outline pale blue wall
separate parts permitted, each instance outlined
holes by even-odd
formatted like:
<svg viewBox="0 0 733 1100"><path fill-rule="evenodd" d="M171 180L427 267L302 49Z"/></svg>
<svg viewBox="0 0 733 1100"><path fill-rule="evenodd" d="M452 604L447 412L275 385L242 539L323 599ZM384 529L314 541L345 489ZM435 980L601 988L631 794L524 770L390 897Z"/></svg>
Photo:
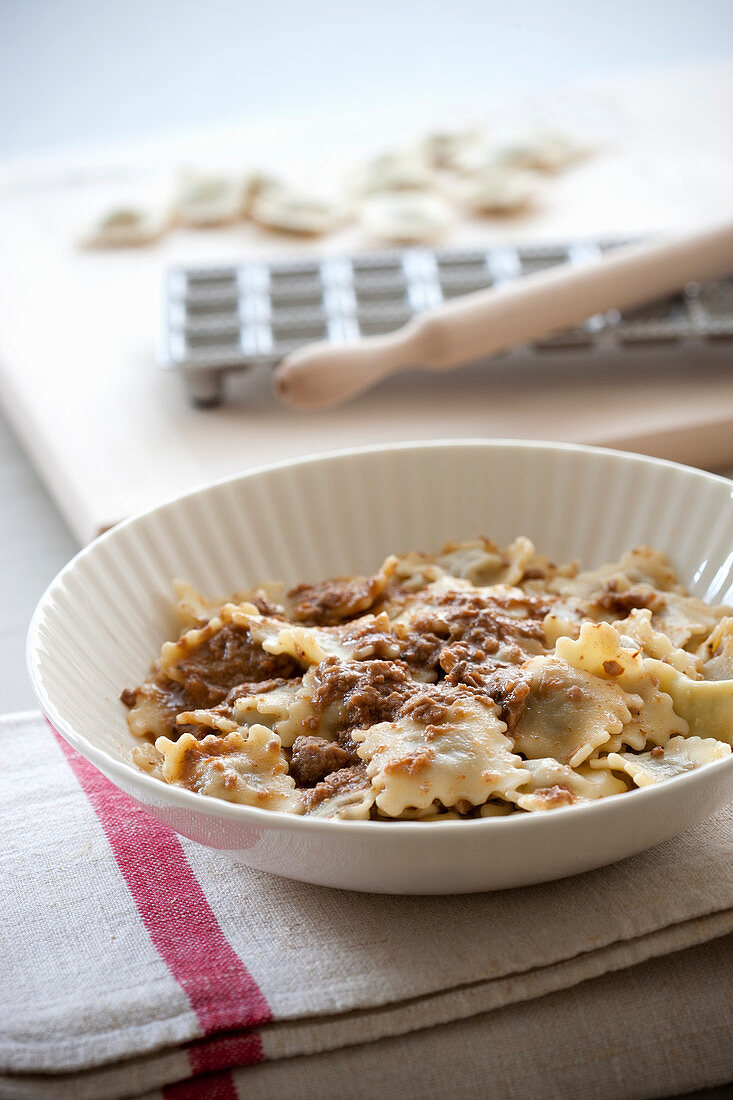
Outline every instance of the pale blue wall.
<svg viewBox="0 0 733 1100"><path fill-rule="evenodd" d="M176 0L0 0L0 154L149 134L267 114L325 110L388 103L391 98L502 96L556 85L572 78L733 55L733 0L620 0L613 4L573 0L456 0L452 3L411 0L260 0L202 0L198 4Z"/></svg>

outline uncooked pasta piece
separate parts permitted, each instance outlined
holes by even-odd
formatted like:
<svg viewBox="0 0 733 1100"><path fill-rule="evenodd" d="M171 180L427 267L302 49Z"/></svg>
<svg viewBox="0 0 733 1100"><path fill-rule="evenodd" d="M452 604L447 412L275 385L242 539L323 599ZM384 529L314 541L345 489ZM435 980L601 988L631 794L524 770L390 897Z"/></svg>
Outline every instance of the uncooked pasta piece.
<svg viewBox="0 0 733 1100"><path fill-rule="evenodd" d="M431 190L435 185L435 178L425 157L411 150L398 150L379 155L366 162L353 176L351 182L351 189L356 196L364 198L376 194L402 191L417 192Z"/></svg>
<svg viewBox="0 0 733 1100"><path fill-rule="evenodd" d="M257 169L251 169L243 175L241 180L242 202L243 211L247 216L251 216L254 204L262 195L288 189L282 180L270 173Z"/></svg>
<svg viewBox="0 0 733 1100"><path fill-rule="evenodd" d="M348 219L348 212L344 206L334 201L283 187L283 189L264 190L252 202L250 213L252 219L263 227L294 235L307 236L319 236L330 232L342 226Z"/></svg>
<svg viewBox="0 0 733 1100"><path fill-rule="evenodd" d="M478 214L504 214L515 213L526 209L537 199L539 187L537 174L506 166L498 165L475 173L455 184L455 197L468 211Z"/></svg>
<svg viewBox="0 0 733 1100"><path fill-rule="evenodd" d="M170 217L168 213L157 209L131 205L114 207L100 217L83 236L80 242L84 248L96 249L136 247L150 244L160 239L168 229L170 224Z"/></svg>
<svg viewBox="0 0 733 1100"><path fill-rule="evenodd" d="M364 203L361 214L364 227L375 237L388 243L426 243L440 238L448 231L455 219L454 211L450 204L440 196L415 192L404 192L375 197Z"/></svg>
<svg viewBox="0 0 733 1100"><path fill-rule="evenodd" d="M570 135L547 129L539 129L508 138L494 147L493 153L496 163L533 169L551 174L556 174L584 159L591 151L589 144L574 139Z"/></svg>
<svg viewBox="0 0 733 1100"><path fill-rule="evenodd" d="M181 225L204 228L230 224L240 219L244 210L244 194L241 180L227 176L199 172L188 170L181 173L174 199L175 216Z"/></svg>
<svg viewBox="0 0 733 1100"><path fill-rule="evenodd" d="M475 148L482 139L483 135L481 128L477 126L467 126L462 128L448 129L437 129L429 132L420 139L417 146L419 153L428 163L437 168L444 169L451 169L455 167L457 161L469 151Z"/></svg>

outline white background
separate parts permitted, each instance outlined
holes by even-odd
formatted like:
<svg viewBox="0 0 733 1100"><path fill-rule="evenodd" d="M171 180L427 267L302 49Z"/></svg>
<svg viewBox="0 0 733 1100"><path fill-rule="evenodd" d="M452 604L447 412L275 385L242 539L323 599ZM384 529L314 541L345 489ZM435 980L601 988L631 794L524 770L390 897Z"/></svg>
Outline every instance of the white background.
<svg viewBox="0 0 733 1100"><path fill-rule="evenodd" d="M503 0L455 0L451 3L427 0L215 0L0 0L0 155L39 152L74 145L136 138L203 126L252 122L271 117L391 110L394 105L449 102L501 108L519 97L550 92L572 83L733 54L733 3L729 0Z"/></svg>

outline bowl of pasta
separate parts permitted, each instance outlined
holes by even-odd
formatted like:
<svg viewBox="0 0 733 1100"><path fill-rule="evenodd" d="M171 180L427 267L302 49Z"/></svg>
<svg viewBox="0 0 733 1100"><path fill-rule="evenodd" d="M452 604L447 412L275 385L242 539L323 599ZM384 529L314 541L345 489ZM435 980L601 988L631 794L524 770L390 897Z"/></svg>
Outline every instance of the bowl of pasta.
<svg viewBox="0 0 733 1100"><path fill-rule="evenodd" d="M499 889L545 881L600 867L661 843L715 812L733 793L733 485L726 479L664 461L602 449L540 442L469 440L420 443L343 451L257 469L192 491L119 525L80 552L49 586L34 615L28 638L28 670L42 709L59 735L145 810L182 835L259 869L299 880L354 890L422 894Z"/></svg>

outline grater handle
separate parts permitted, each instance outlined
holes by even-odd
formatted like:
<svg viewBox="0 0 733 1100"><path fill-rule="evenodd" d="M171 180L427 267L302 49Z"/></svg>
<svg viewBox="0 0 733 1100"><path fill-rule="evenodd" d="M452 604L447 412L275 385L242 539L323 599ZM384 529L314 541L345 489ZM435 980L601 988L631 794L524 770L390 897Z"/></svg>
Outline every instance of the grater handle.
<svg viewBox="0 0 733 1100"><path fill-rule="evenodd" d="M354 344L317 343L303 346L284 358L274 374L275 392L285 404L305 408L322 408L344 403L400 369L418 366L438 371L448 370L581 323L594 314L612 309L627 310L681 290L686 284L723 277L733 271L733 221L670 239L617 247L597 260L584 264L563 264L498 286L459 297L423 312L392 334L364 339Z"/></svg>

